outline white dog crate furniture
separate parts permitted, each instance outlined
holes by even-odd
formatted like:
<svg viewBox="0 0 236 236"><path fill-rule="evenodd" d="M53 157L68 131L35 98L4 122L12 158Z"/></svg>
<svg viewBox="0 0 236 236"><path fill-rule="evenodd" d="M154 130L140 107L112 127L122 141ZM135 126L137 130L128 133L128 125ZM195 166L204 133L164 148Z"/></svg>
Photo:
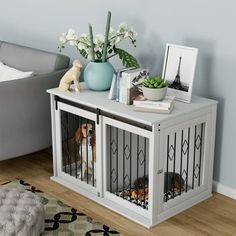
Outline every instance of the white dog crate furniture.
<svg viewBox="0 0 236 236"><path fill-rule="evenodd" d="M49 90L51 101L53 144L54 175L53 180L117 212L147 227L151 227L172 216L212 196L212 180L214 149L216 115L217 101L199 97L193 97L191 105L175 101L175 107L171 114L146 113L133 111L133 106L128 106L108 99L108 92L96 92L88 90L82 83L82 92L60 92L58 88Z"/></svg>

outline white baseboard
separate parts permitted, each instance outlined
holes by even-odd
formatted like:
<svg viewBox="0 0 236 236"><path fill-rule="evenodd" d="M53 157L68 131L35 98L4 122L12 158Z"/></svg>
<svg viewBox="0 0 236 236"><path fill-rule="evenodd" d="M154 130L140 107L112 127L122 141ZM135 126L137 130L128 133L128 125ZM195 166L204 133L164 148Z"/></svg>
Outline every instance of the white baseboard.
<svg viewBox="0 0 236 236"><path fill-rule="evenodd" d="M226 186L216 181L213 181L213 191L224 195L236 200L236 189Z"/></svg>

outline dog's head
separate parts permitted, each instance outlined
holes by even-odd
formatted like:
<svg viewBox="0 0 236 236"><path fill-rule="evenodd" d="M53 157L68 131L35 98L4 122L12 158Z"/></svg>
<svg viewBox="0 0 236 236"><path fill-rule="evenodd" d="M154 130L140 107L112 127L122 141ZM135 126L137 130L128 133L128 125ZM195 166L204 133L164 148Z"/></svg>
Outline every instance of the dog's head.
<svg viewBox="0 0 236 236"><path fill-rule="evenodd" d="M77 67L78 68L82 68L83 67L80 61L80 60L77 59L73 61L73 66Z"/></svg>
<svg viewBox="0 0 236 236"><path fill-rule="evenodd" d="M75 136L76 142L79 144L83 138L90 138L92 142L93 142L93 141L95 134L94 129L92 124L88 123L83 123L76 131Z"/></svg>
<svg viewBox="0 0 236 236"><path fill-rule="evenodd" d="M81 125L81 130L83 137L84 138L92 136L92 135L94 131L93 132L93 128L92 124L86 123L85 123Z"/></svg>

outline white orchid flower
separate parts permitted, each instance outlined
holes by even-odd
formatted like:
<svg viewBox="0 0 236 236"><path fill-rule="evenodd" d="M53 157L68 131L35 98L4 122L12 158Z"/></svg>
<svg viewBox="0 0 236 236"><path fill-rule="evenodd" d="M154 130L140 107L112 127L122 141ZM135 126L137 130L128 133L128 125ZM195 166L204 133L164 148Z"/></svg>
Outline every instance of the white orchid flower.
<svg viewBox="0 0 236 236"><path fill-rule="evenodd" d="M97 34L95 37L94 43L100 45L104 43L105 39L104 35L100 34Z"/></svg>
<svg viewBox="0 0 236 236"><path fill-rule="evenodd" d="M87 46L85 43L81 42L80 41L77 45L77 48L80 50L85 50L86 52Z"/></svg>
<svg viewBox="0 0 236 236"><path fill-rule="evenodd" d="M73 29L69 29L67 33L69 35L74 35L75 34L75 30Z"/></svg>
<svg viewBox="0 0 236 236"><path fill-rule="evenodd" d="M82 51L80 50L84 50L88 56L87 55L87 59L91 60L92 58L91 46L90 37L86 34L84 33L78 36L75 31L74 29L70 29L66 32L62 34L59 38L60 44L58 47L60 50L64 48L66 44L68 44L72 46L75 46L77 50ZM114 28L110 27L108 39L108 44L107 53L112 56L116 54L114 50L114 47L122 41L127 38L131 40L135 47L135 41L136 43L135 37L137 37L137 33L132 27L130 28L129 29L126 22L122 22L118 27L117 31ZM102 34L97 34L94 38L94 43L93 41L94 46L95 58L96 60L101 61L101 57L103 50L105 40L105 36ZM85 54L81 55L85 57Z"/></svg>
<svg viewBox="0 0 236 236"><path fill-rule="evenodd" d="M94 50L96 52L102 52L103 48L102 45L95 45Z"/></svg>
<svg viewBox="0 0 236 236"><path fill-rule="evenodd" d="M60 42L64 44L65 42L66 44L66 40L65 37L61 36L59 39Z"/></svg>
<svg viewBox="0 0 236 236"><path fill-rule="evenodd" d="M89 40L88 36L89 35L83 34L78 38L79 42L80 42L86 45L90 45L90 40Z"/></svg>
<svg viewBox="0 0 236 236"><path fill-rule="evenodd" d="M123 34L124 33L127 31L128 31L128 27L126 22L122 22L118 27L118 32Z"/></svg>
<svg viewBox="0 0 236 236"><path fill-rule="evenodd" d="M69 40L74 40L74 35L68 34L66 36L66 40L71 41Z"/></svg>
<svg viewBox="0 0 236 236"><path fill-rule="evenodd" d="M66 43L66 34L68 33L61 33L63 34L59 37L59 41L63 43L63 44Z"/></svg>
<svg viewBox="0 0 236 236"><path fill-rule="evenodd" d="M88 37L88 35L84 33L82 34L81 34L80 38L82 38L87 39Z"/></svg>
<svg viewBox="0 0 236 236"><path fill-rule="evenodd" d="M75 30L71 29L69 29L67 33L65 35L66 40L70 41L75 40L79 39L77 38L79 37L75 34Z"/></svg>
<svg viewBox="0 0 236 236"><path fill-rule="evenodd" d="M129 31L129 35L132 39L136 38L138 34L137 33L132 27L131 27Z"/></svg>

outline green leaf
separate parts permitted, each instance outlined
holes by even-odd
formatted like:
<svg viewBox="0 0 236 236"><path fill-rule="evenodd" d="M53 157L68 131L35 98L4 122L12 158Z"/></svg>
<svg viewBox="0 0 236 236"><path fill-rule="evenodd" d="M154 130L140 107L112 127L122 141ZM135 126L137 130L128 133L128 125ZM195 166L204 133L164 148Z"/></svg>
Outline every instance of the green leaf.
<svg viewBox="0 0 236 236"><path fill-rule="evenodd" d="M80 52L80 53L86 60L88 56L88 53L83 49L78 51Z"/></svg>
<svg viewBox="0 0 236 236"><path fill-rule="evenodd" d="M121 60L123 65L127 68L132 67L139 68L140 66L136 58L135 58L130 54L126 51L120 48L115 48L114 51L119 57Z"/></svg>
<svg viewBox="0 0 236 236"><path fill-rule="evenodd" d="M96 52L96 54L97 60L101 60L102 58L102 53L100 52Z"/></svg>

